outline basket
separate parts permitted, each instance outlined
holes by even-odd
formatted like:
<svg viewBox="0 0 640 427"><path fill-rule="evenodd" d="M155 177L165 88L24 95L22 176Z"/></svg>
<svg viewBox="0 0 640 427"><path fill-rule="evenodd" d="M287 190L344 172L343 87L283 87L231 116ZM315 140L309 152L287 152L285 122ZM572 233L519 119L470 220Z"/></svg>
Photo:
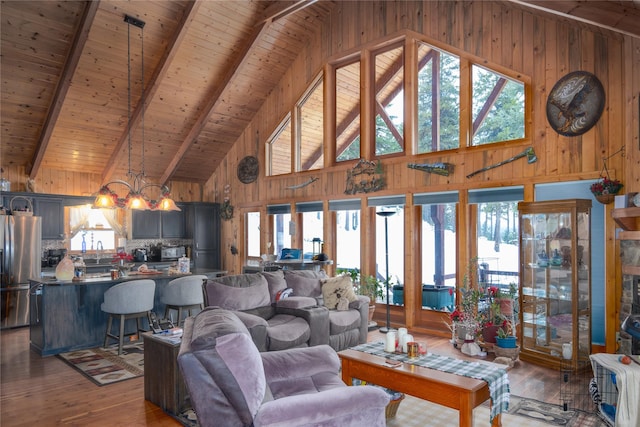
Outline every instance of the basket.
<svg viewBox="0 0 640 427"><path fill-rule="evenodd" d="M517 360L519 355L520 347L519 345L514 348L506 348L495 346L494 347L494 352L496 357L507 357L512 359L513 360Z"/></svg>
<svg viewBox="0 0 640 427"><path fill-rule="evenodd" d="M33 208L31 200L28 199L22 196L16 196L11 199L9 206L12 215L17 216L32 216L33 214ZM13 204L16 199L21 199L27 202L28 206L28 210L26 211L19 211L14 209Z"/></svg>
<svg viewBox="0 0 640 427"><path fill-rule="evenodd" d="M400 404L403 399L404 399L405 395L403 394L398 398L390 401L387 405L385 411L385 417L387 420L395 417L397 413Z"/></svg>
<svg viewBox="0 0 640 427"><path fill-rule="evenodd" d="M599 202L606 205L612 203L615 199L615 194L609 194L611 193L607 194L603 194L595 195L595 197L598 201Z"/></svg>

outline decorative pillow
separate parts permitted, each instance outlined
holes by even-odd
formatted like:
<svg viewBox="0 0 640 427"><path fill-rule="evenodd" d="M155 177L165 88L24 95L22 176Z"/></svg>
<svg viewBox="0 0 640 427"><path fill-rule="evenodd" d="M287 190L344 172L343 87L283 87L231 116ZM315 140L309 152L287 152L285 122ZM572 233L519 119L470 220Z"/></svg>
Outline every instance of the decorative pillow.
<svg viewBox="0 0 640 427"><path fill-rule="evenodd" d="M345 298L349 302L357 301L357 295L355 294L350 276L346 275L340 275L333 278L326 279L322 281L322 293L325 306L330 309L336 309L341 298Z"/></svg>
<svg viewBox="0 0 640 427"><path fill-rule="evenodd" d="M293 290L292 288L286 288L277 292L275 299L276 302L289 297L292 294Z"/></svg>

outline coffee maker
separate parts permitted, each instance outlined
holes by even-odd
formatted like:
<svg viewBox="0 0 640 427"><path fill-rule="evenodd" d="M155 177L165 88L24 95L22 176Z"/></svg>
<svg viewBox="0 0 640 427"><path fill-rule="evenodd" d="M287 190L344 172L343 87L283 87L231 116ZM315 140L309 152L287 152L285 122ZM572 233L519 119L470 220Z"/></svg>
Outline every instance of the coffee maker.
<svg viewBox="0 0 640 427"><path fill-rule="evenodd" d="M147 262L148 257L147 254L147 248L138 248L133 250L133 257L135 262Z"/></svg>

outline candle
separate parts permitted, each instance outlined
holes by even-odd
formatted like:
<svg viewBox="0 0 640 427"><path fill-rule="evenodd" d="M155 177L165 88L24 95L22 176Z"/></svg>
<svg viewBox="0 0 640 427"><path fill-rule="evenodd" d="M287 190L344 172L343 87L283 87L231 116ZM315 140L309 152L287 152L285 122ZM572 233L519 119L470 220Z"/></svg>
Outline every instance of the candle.
<svg viewBox="0 0 640 427"><path fill-rule="evenodd" d="M388 331L386 335L385 350L385 351L390 352L395 352L396 344L396 332L394 331Z"/></svg>

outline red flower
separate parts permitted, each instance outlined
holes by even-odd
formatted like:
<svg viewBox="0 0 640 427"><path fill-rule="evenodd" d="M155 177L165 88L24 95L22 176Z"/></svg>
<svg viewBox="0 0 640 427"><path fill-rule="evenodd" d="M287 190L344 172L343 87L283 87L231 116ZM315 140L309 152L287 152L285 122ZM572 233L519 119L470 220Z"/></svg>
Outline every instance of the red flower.
<svg viewBox="0 0 640 427"><path fill-rule="evenodd" d="M122 260L127 261L131 261L133 260L133 256L124 252L117 252L113 257L112 263L113 262L118 262Z"/></svg>
<svg viewBox="0 0 640 427"><path fill-rule="evenodd" d="M619 180L611 180L605 177L605 178L592 184L590 188L591 192L595 195L610 194L617 194L623 186Z"/></svg>

